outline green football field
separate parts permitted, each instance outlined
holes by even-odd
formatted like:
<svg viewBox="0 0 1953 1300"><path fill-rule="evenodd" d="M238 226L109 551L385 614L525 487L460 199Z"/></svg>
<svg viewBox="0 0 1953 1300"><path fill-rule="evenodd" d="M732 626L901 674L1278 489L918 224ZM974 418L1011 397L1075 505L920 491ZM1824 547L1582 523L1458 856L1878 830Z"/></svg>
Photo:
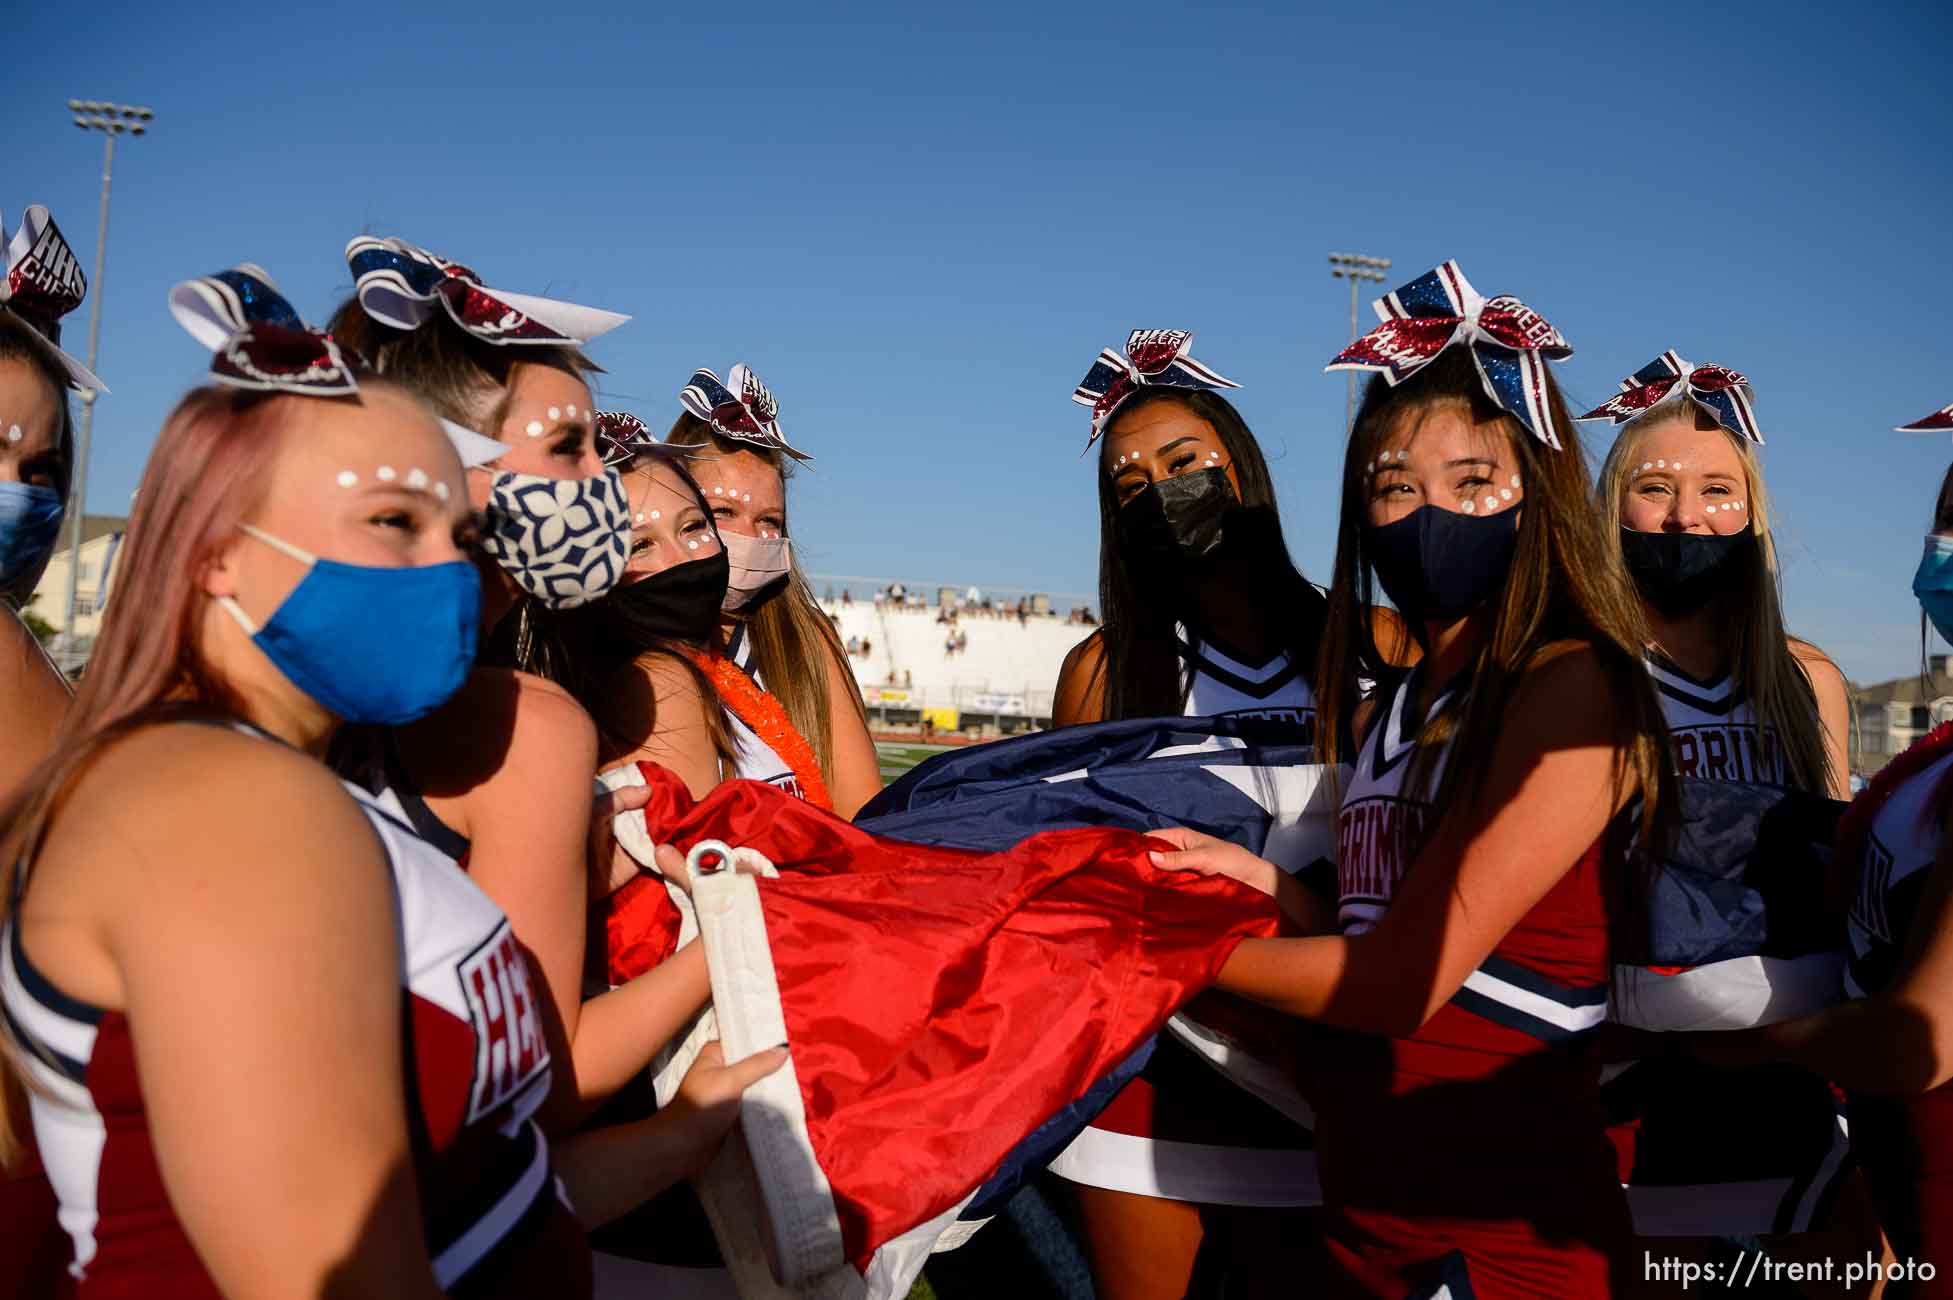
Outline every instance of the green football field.
<svg viewBox="0 0 1953 1300"><path fill-rule="evenodd" d="M950 746L877 741L876 745L880 766L880 773L885 782L893 780L928 758L954 747Z"/></svg>

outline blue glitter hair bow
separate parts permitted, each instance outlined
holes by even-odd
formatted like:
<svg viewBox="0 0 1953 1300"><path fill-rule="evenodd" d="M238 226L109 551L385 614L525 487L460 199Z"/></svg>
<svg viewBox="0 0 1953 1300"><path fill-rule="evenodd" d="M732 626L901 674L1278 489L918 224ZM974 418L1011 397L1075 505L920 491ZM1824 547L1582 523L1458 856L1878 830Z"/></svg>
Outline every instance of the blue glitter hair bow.
<svg viewBox="0 0 1953 1300"><path fill-rule="evenodd" d="M788 445L780 429L778 401L745 363L737 363L730 369L723 385L712 370L700 368L678 396L686 410L712 427L719 435L781 452L803 462L812 458Z"/></svg>
<svg viewBox="0 0 1953 1300"><path fill-rule="evenodd" d="M1607 418L1617 425L1636 419L1663 402L1692 400L1712 414L1724 430L1762 446L1764 441L1753 411L1753 391L1746 376L1724 367L1712 365L1692 366L1671 349L1621 382L1621 392L1607 402L1576 418L1583 421Z"/></svg>
<svg viewBox="0 0 1953 1300"><path fill-rule="evenodd" d="M361 237L350 240L345 251L360 303L370 317L394 328L411 332L431 320L439 304L456 324L480 340L497 345L525 344L556 345L585 343L631 319L626 315L535 296L487 288L475 271L396 238Z"/></svg>
<svg viewBox="0 0 1953 1300"><path fill-rule="evenodd" d="M1103 349L1083 380L1076 387L1071 400L1092 408L1091 432L1087 449L1096 441L1119 406L1142 387L1156 386L1211 390L1234 389L1241 387L1190 356L1192 333L1184 330L1136 329L1130 332L1124 353L1110 348Z"/></svg>
<svg viewBox="0 0 1953 1300"><path fill-rule="evenodd" d="M1547 446L1557 450L1562 446L1550 412L1544 362L1564 359L1573 352L1565 338L1543 317L1512 296L1482 297L1465 278L1456 261L1448 261L1372 303L1382 323L1339 353L1324 371L1351 369L1380 373L1393 386L1411 377L1451 346L1468 346L1487 396Z"/></svg>
<svg viewBox="0 0 1953 1300"><path fill-rule="evenodd" d="M261 267L246 263L218 273L176 284L168 297L172 313L185 330L213 353L211 369L217 381L234 387L315 396L341 396L357 392L359 376L366 368L361 357L344 349L328 333L307 326Z"/></svg>

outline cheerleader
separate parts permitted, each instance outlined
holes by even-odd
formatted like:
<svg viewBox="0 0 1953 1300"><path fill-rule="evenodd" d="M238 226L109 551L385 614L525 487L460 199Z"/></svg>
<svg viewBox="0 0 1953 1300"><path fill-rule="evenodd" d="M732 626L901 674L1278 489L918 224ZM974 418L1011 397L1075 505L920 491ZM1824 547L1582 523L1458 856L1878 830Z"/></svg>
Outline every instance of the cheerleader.
<svg viewBox="0 0 1953 1300"><path fill-rule="evenodd" d="M1837 1083L1848 1092L1851 1142L1897 1262L1887 1296L1953 1297L1953 992L1953 867L1944 830L1953 790L1953 726L1941 725L1881 771L1850 809L1839 831L1837 864L1848 889L1849 962L1844 983L1849 1000L1809 1017L1754 1029L1689 1035L1689 1045L1704 1060L1727 1066L1795 1064ZM1951 470L1942 483L1913 587L1924 616L1944 639L1953 633L1953 476ZM1906 429L1953 428L1953 407Z"/></svg>
<svg viewBox="0 0 1953 1300"><path fill-rule="evenodd" d="M447 705L412 725L365 732L341 747L335 761L503 906L546 991L545 1017L568 1059L541 1120L553 1135L570 1135L642 1069L709 996L702 954L686 954L624 987L584 1001L589 900L636 871L604 848L612 813L641 803L642 795L591 796L597 761L596 729L572 696L542 676L508 667L477 667ZM373 359L379 372L427 400L467 450L469 498L488 520L475 555L483 586L482 627L517 663L548 668L553 647L534 632L538 611L587 603L608 591L622 573L628 533L623 487L595 450L596 411L586 377L597 370L581 346L628 319L615 313L483 286L473 271L400 240L361 237L346 247L357 290L334 316L333 335ZM564 1136L561 1162L565 1184L585 1226L596 1227L687 1175L714 1152L724 1127L667 1116L623 1129ZM732 1066L708 1057L686 1086L710 1096L733 1095L780 1063L763 1054Z"/></svg>
<svg viewBox="0 0 1953 1300"><path fill-rule="evenodd" d="M1239 386L1191 356L1191 335L1183 330L1136 330L1123 353L1107 348L1073 395L1093 410L1090 446L1097 444L1102 626L1067 655L1058 678L1053 714L1056 726L1168 715L1247 715L1288 744L1307 744L1315 732L1316 706L1311 684L1327 601L1296 569L1287 551L1267 463L1250 428L1221 391ZM1076 1186L1097 1288L1109 1298L1177 1297L1186 1291L1204 1239L1240 1286L1253 1277L1278 1285L1294 1235L1267 1224L1267 1208L1319 1204L1312 1134L1297 1122L1230 1084L1171 1036L1162 1036L1151 1062L1052 1166Z"/></svg>
<svg viewBox="0 0 1953 1300"><path fill-rule="evenodd" d="M56 544L65 513L73 433L68 390L94 390L100 381L58 346L60 318L78 307L87 288L76 261L43 207L28 207L18 236L10 241L0 228L11 294L0 309L0 724L7 738L0 746L0 798L13 789L47 753L71 698L68 684L15 611L28 603ZM0 1257L12 1261L25 1294L48 1294L56 1286L69 1252L56 1218L54 1196L23 1124L13 1134L0 1129ZM15 1115L24 1114L25 1097L12 1097Z"/></svg>
<svg viewBox="0 0 1953 1300"><path fill-rule="evenodd" d="M1647 632L1644 659L1668 727L1672 763L1682 777L1787 786L1840 799L1848 797L1846 686L1840 670L1818 648L1785 634L1769 502L1757 450L1763 444L1748 380L1723 366L1692 366L1671 350L1621 383L1621 393L1580 418L1624 425L1603 465L1598 490L1602 518L1619 522L1606 534L1640 597ZM1842 1190L1858 1224L1837 1223L1835 1240L1772 1243L1779 1253L1856 1258L1879 1244L1849 1170L1847 1142L1828 1085L1808 1072L1785 1068L1719 1071L1675 1059L1632 1065L1608 1087L1610 1109L1631 1121L1615 1129L1630 1197L1644 1234L1714 1236L1806 1232Z"/></svg>
<svg viewBox="0 0 1953 1300"><path fill-rule="evenodd" d="M788 445L779 429L777 401L747 366L735 364L722 384L711 370L699 369L679 396L684 408L666 436L665 445L692 449L685 465L708 499L713 520L728 556L729 577L721 624L727 656L779 703L797 732L809 742L838 814L850 817L882 788L878 758L867 725L865 710L845 650L805 579L787 524L786 483L797 463L810 458Z"/></svg>
<svg viewBox="0 0 1953 1300"><path fill-rule="evenodd" d="M551 1062L526 969L500 909L461 875L318 761L341 722L400 722L433 710L462 683L472 656L479 585L462 552L472 527L460 463L438 424L414 398L360 370L333 341L292 323L239 332L219 346L213 385L191 392L168 418L146 471L123 553L120 596L55 749L0 812L0 996L7 1033L4 1072L31 1085L33 1121L71 1240L79 1295L284 1295L296 1290L413 1296L588 1293L588 1247L555 1190L547 1144L530 1118L547 1090Z"/></svg>
<svg viewBox="0 0 1953 1300"><path fill-rule="evenodd" d="M1384 683L1357 711L1354 753L1334 728L1318 729L1321 754L1355 769L1342 792L1338 906L1325 907L1275 867L1234 846L1175 831L1161 864L1234 874L1274 895L1308 937L1244 942L1223 968L1218 986L1317 1022L1311 1062L1332 1295L1607 1296L1625 1272L1630 1225L1604 1130L1593 1038L1605 1015L1610 924L1634 890L1618 869L1634 803L1646 834L1663 834L1675 800L1658 707L1640 660L1639 615L1595 524L1584 462L1547 362L1571 351L1556 329L1513 297L1481 298L1450 262L1381 300L1382 325L1341 354L1330 367L1375 370L1346 452L1337 558L1318 680L1318 710L1331 717L1364 678ZM1425 655L1410 673L1394 673L1375 643L1367 613L1374 581L1405 616Z"/></svg>

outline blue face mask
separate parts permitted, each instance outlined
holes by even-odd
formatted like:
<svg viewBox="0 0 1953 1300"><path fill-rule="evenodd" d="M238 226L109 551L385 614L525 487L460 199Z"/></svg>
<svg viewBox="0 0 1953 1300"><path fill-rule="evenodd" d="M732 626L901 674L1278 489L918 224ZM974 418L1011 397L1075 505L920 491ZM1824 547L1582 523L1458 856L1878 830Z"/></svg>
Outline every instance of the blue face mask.
<svg viewBox="0 0 1953 1300"><path fill-rule="evenodd" d="M55 546L64 512L62 496L46 486L0 481L0 589L10 588L25 575L36 568Z"/></svg>
<svg viewBox="0 0 1953 1300"><path fill-rule="evenodd" d="M438 708L460 688L473 666L480 613L479 576L471 564L460 561L406 568L357 566L321 559L249 525L239 525L250 536L309 566L309 571L261 628L228 596L218 600L287 679L336 716L351 723L396 725L414 721Z"/></svg>
<svg viewBox="0 0 1953 1300"><path fill-rule="evenodd" d="M1925 540L1925 549L1913 581L1913 590L1928 618L1943 640L1953 642L1953 538L1928 535Z"/></svg>

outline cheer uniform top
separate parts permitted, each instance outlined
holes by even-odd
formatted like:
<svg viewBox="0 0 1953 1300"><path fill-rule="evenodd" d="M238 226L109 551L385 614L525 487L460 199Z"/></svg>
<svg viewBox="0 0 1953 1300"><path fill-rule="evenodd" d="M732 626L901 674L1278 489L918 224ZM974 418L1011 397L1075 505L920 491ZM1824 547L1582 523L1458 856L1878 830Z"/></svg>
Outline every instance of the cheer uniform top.
<svg viewBox="0 0 1953 1300"><path fill-rule="evenodd" d="M1608 1295L1610 1259L1624 1256L1629 1228L1604 1129L1593 1040L1604 1019L1610 943L1605 891L1620 863L1623 836L1611 827L1576 860L1423 1027L1403 1039L1323 1028L1314 1032L1310 1065L1319 1120L1318 1138L1333 1294L1380 1296L1474 1295L1478 1297ZM1346 935L1362 934L1381 920L1405 877L1431 811L1428 799L1406 788L1406 774L1417 765L1419 721L1407 712L1420 673L1414 669L1382 700L1361 741L1340 812L1339 924ZM1425 759L1424 779L1433 789L1442 773L1444 754ZM1425 721L1442 706L1449 692L1438 694Z"/></svg>
<svg viewBox="0 0 1953 1300"><path fill-rule="evenodd" d="M1830 1087L1806 1070L1783 1066L1722 1068L1683 1058L1633 1063L1611 1078L1605 1091L1619 1163L1638 1231L1645 1236L1790 1233L1808 1230L1851 1167L1849 1144ZM1711 680L1698 679L1653 649L1644 656L1668 728L1675 770L1685 778L1773 785L1786 784L1787 770L1777 732L1758 722L1753 705L1727 669Z"/></svg>
<svg viewBox="0 0 1953 1300"><path fill-rule="evenodd" d="M1853 1143L1883 1226L1899 1260L1931 1261L1938 1266L1937 1278L1908 1294L1938 1297L1953 1296L1953 1082L1920 1095L1852 1093L1849 1104ZM1953 773L1953 753L1943 753L1899 783L1874 815L1856 871L1856 889L1847 924L1850 951L1845 983L1849 997L1875 997L1889 989L1904 953L1940 849L1943 827L1936 817L1935 797Z"/></svg>
<svg viewBox="0 0 1953 1300"><path fill-rule="evenodd" d="M499 908L438 852L358 787L346 784L386 852L394 883L409 1053L408 1118L426 1237L436 1279L452 1295L577 1294L587 1277L587 1249L551 1175L548 1143L530 1117L550 1091L550 1056L525 958ZM216 1296L220 1294L170 1206L149 1134L130 1027L123 1012L91 1006L63 993L31 963L22 940L17 920L0 931L0 1008L25 1047L24 1064L39 1089L31 1103L35 1132L74 1252L71 1268L81 1297ZM17 904L28 872L17 874Z"/></svg>
<svg viewBox="0 0 1953 1300"><path fill-rule="evenodd" d="M1161 1033L1147 1065L1049 1167L1076 1183L1160 1198L1218 1205L1288 1208L1322 1203L1308 1108L1297 1101L1281 1108L1237 1086L1171 1030ZM1283 651L1256 664L1195 640L1182 627L1177 629L1185 690L1183 716L1252 716L1296 732L1296 744L1312 738L1316 703L1306 673ZM1296 1037L1293 1019L1229 1000L1215 1011L1238 1042L1244 1029L1261 1045L1255 1055L1273 1065L1286 1065ZM1202 1009L1198 998L1187 1013L1198 1018Z"/></svg>

